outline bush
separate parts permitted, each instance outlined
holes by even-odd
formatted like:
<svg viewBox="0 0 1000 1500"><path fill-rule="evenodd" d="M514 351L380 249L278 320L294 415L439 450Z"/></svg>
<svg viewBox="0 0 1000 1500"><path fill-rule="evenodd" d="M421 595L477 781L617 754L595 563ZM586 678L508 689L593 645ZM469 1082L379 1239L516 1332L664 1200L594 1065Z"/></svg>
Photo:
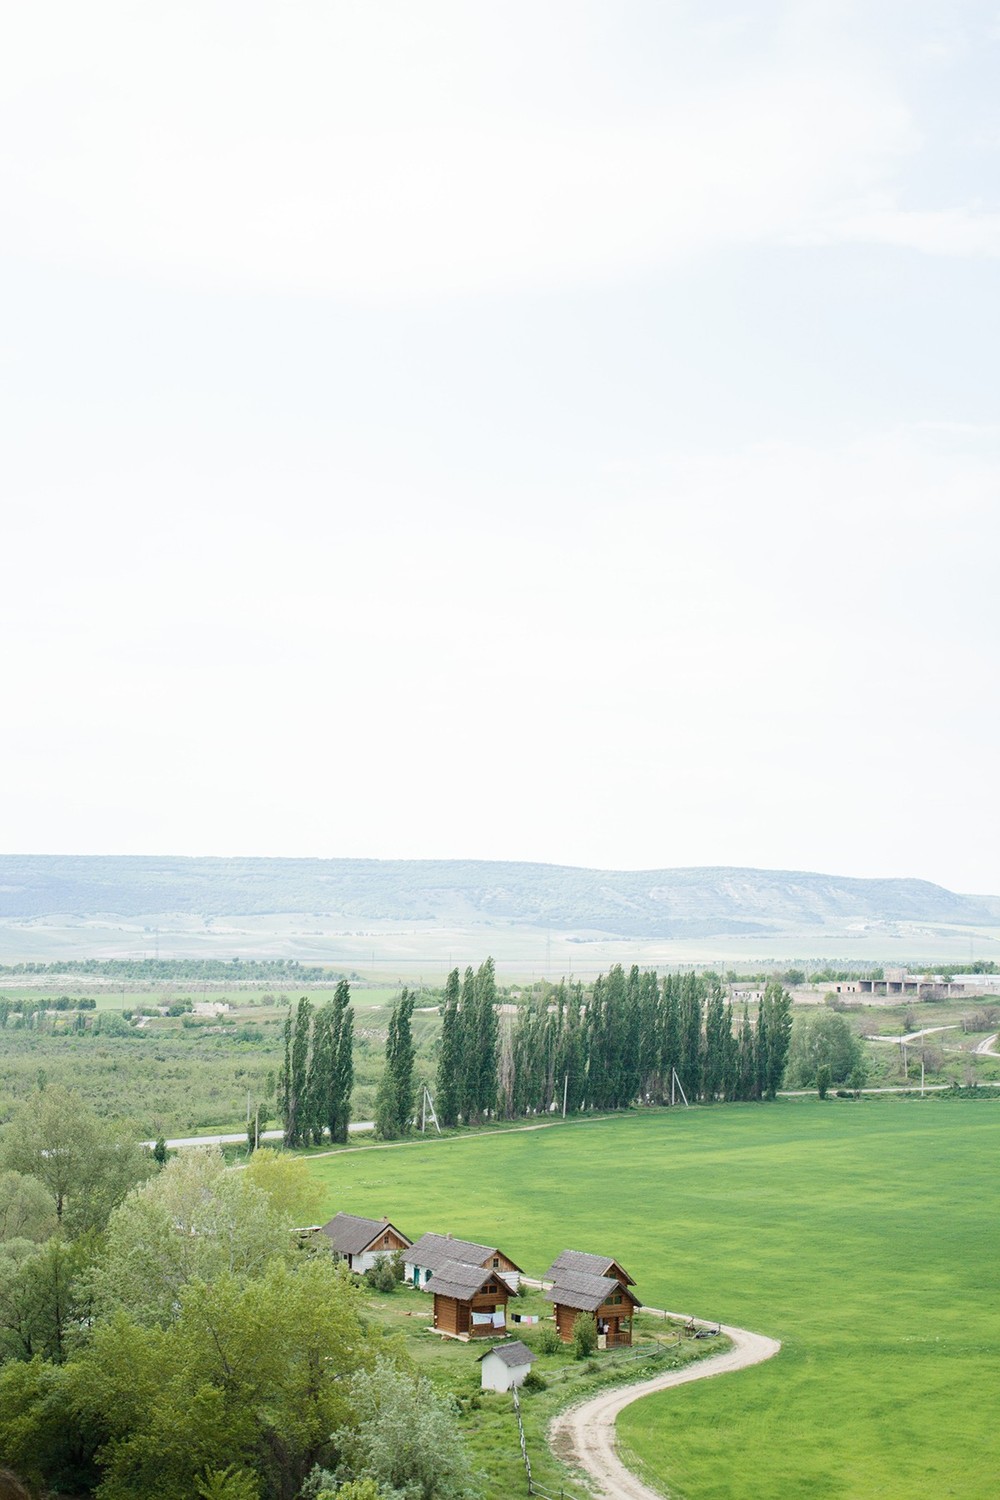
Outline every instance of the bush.
<svg viewBox="0 0 1000 1500"><path fill-rule="evenodd" d="M586 1360L593 1354L597 1347L597 1340L596 1323L591 1317L581 1314L576 1319L573 1332L573 1347L575 1359Z"/></svg>
<svg viewBox="0 0 1000 1500"><path fill-rule="evenodd" d="M541 1375L531 1368L521 1383L521 1389L530 1393L543 1391L548 1388L548 1384Z"/></svg>
<svg viewBox="0 0 1000 1500"><path fill-rule="evenodd" d="M820 1099L825 1099L831 1085L831 1070L828 1064L824 1063L819 1065L816 1077L818 1094Z"/></svg>
<svg viewBox="0 0 1000 1500"><path fill-rule="evenodd" d="M562 1341L555 1326L546 1326L541 1331L536 1342L536 1346L539 1352L546 1355L553 1355L558 1353L562 1347Z"/></svg>
<svg viewBox="0 0 1000 1500"><path fill-rule="evenodd" d="M390 1293L394 1291L398 1283L394 1267L390 1258L384 1255L379 1255L372 1266L364 1272L364 1279L366 1283L372 1290L384 1293Z"/></svg>

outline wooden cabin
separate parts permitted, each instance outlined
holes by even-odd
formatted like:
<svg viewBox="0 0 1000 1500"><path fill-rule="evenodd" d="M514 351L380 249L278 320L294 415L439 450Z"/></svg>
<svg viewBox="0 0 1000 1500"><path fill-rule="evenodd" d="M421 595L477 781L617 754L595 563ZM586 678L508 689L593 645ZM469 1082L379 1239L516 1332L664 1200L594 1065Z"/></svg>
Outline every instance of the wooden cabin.
<svg viewBox="0 0 1000 1500"><path fill-rule="evenodd" d="M572 1341L577 1320L583 1316L594 1320L599 1349L632 1344L632 1315L642 1305L624 1280L615 1276L603 1276L563 1270L544 1297L553 1304L557 1330L562 1341L568 1343Z"/></svg>
<svg viewBox="0 0 1000 1500"><path fill-rule="evenodd" d="M390 1256L397 1251L408 1251L412 1242L385 1218L377 1220L340 1212L319 1229L318 1233L326 1237L336 1255L346 1260L350 1271L360 1274L374 1265L379 1256Z"/></svg>
<svg viewBox="0 0 1000 1500"><path fill-rule="evenodd" d="M500 1272L511 1291L517 1293L522 1268L496 1247L457 1239L450 1235L426 1233L408 1249L404 1262L405 1280L418 1289L427 1289L431 1278L440 1267L449 1262L457 1262Z"/></svg>
<svg viewBox="0 0 1000 1500"><path fill-rule="evenodd" d="M545 1273L543 1280L557 1282L561 1271L599 1276L613 1277L630 1286L635 1285L634 1281L620 1263L608 1257L572 1250L563 1250Z"/></svg>
<svg viewBox="0 0 1000 1500"><path fill-rule="evenodd" d="M436 1270L425 1288L433 1297L433 1327L439 1332L465 1338L506 1336L506 1308L512 1289L498 1271L456 1261L447 1261Z"/></svg>

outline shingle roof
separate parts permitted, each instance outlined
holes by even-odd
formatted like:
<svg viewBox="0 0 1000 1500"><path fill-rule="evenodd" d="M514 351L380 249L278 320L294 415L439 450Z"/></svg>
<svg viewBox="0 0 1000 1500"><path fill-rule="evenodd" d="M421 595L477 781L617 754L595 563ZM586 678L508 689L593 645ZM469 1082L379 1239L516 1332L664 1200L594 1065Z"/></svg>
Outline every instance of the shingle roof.
<svg viewBox="0 0 1000 1500"><path fill-rule="evenodd" d="M497 1271L457 1261L446 1261L435 1269L425 1289L428 1293L441 1295L467 1301L476 1295L487 1282L496 1281L504 1291L510 1292L511 1288Z"/></svg>
<svg viewBox="0 0 1000 1500"><path fill-rule="evenodd" d="M373 1240L388 1228L396 1229L386 1219L379 1220L361 1217L339 1212L326 1224L321 1227L321 1232L329 1238L334 1249L343 1254L359 1254L367 1248ZM402 1239L406 1239L399 1231L395 1231Z"/></svg>
<svg viewBox="0 0 1000 1500"><path fill-rule="evenodd" d="M429 1232L420 1237L409 1249L406 1258L409 1263L435 1271L449 1261L457 1261L469 1265L479 1265L499 1253L496 1247L462 1240Z"/></svg>
<svg viewBox="0 0 1000 1500"><path fill-rule="evenodd" d="M495 1354L509 1367L515 1367L534 1362L538 1356L521 1341L514 1341L509 1343L495 1346L487 1350L477 1358L479 1362L491 1354Z"/></svg>
<svg viewBox="0 0 1000 1500"><path fill-rule="evenodd" d="M544 1280L557 1280L561 1271L565 1271L602 1276L609 1274L611 1266L616 1266L623 1272L625 1281L630 1285L634 1285L634 1281L616 1259L573 1250L563 1250L545 1274Z"/></svg>
<svg viewBox="0 0 1000 1500"><path fill-rule="evenodd" d="M640 1305L634 1294L618 1278L566 1271L561 1271L550 1291L544 1294L546 1300L556 1304L587 1311L594 1311L616 1291L620 1290L636 1307Z"/></svg>

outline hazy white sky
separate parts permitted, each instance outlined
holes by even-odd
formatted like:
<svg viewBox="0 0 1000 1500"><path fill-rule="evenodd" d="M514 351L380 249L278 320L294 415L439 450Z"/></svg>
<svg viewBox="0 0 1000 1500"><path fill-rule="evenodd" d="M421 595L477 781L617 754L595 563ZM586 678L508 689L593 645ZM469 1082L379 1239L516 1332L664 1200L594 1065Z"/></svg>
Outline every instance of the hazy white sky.
<svg viewBox="0 0 1000 1500"><path fill-rule="evenodd" d="M1000 891L997 687L1000 385L1000 5L947 0L706 3L702 0L397 0L196 0L168 5L5 0L0 68L0 373L4 430L0 847L10 852L144 852L515 858L622 867L723 863L929 877L963 890Z"/></svg>

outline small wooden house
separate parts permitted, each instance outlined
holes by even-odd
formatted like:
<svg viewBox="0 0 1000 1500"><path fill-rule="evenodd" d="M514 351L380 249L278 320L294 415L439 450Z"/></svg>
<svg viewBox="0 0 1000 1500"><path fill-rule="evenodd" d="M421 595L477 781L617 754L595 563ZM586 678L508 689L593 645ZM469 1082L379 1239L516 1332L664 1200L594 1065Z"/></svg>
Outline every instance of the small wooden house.
<svg viewBox="0 0 1000 1500"><path fill-rule="evenodd" d="M417 1289L428 1289L428 1283L437 1270L448 1262L457 1262L500 1272L509 1288L516 1293L522 1269L498 1248L434 1233L424 1233L407 1251L404 1262L405 1279Z"/></svg>
<svg viewBox="0 0 1000 1500"><path fill-rule="evenodd" d="M361 1274L375 1264L379 1256L389 1256L398 1251L408 1251L412 1242L387 1219L376 1220L340 1212L317 1231L329 1240L332 1251L346 1261L352 1271Z"/></svg>
<svg viewBox="0 0 1000 1500"><path fill-rule="evenodd" d="M563 1250L544 1275L544 1280L556 1282L559 1278L559 1273L563 1271L601 1276L614 1277L627 1285L635 1285L634 1281L620 1263L608 1257L572 1250Z"/></svg>
<svg viewBox="0 0 1000 1500"><path fill-rule="evenodd" d="M495 1346L478 1357L481 1367L481 1388L489 1390L503 1392L521 1384L526 1377L537 1356L520 1340L507 1344Z"/></svg>
<svg viewBox="0 0 1000 1500"><path fill-rule="evenodd" d="M615 1276L602 1276L563 1270L545 1296L553 1304L557 1330L563 1342L572 1342L577 1318L585 1317L594 1319L599 1348L632 1344L632 1314L642 1305L624 1280Z"/></svg>
<svg viewBox="0 0 1000 1500"><path fill-rule="evenodd" d="M447 1261L434 1272L425 1288L433 1297L433 1327L439 1332L465 1338L504 1336L506 1332L506 1305L512 1293L511 1288L498 1271L456 1261Z"/></svg>

